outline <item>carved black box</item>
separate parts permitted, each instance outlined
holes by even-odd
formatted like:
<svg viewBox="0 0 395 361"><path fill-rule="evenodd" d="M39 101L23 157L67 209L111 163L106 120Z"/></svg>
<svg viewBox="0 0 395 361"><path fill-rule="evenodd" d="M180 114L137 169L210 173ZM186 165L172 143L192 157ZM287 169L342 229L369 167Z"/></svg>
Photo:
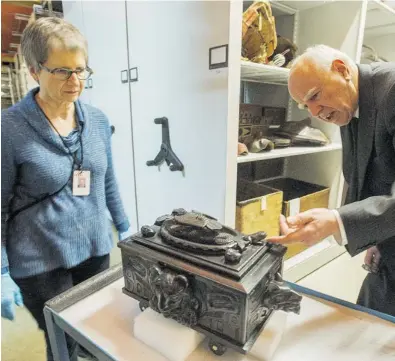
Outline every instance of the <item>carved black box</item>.
<svg viewBox="0 0 395 361"><path fill-rule="evenodd" d="M143 226L140 232L119 243L121 249L125 284L123 292L135 299L139 300L141 309L150 307L158 312L198 331L209 337L211 350L218 355L223 354L228 346L242 353L248 352L261 332L274 310L281 310L299 313L301 296L282 284L282 265L286 248L280 245L264 242L266 236L263 232L250 235L244 235L223 225L212 217L196 212L188 212L183 209L176 209L170 215L160 216L152 226Z"/></svg>

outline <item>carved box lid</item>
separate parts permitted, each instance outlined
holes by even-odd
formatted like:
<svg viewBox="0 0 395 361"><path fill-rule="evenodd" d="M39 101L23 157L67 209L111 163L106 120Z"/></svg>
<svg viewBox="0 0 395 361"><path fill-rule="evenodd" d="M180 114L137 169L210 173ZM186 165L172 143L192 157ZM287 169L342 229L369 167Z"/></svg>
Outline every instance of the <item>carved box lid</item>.
<svg viewBox="0 0 395 361"><path fill-rule="evenodd" d="M266 235L263 231L252 235L244 235L222 224L212 217L195 211L188 212L183 209L176 209L170 214L159 217L153 226L142 226L141 231L122 243L127 247L135 243L151 249L171 256L237 280L241 279L258 261L267 256L269 262L273 263L273 254L282 259L286 250L284 246L271 244L265 242Z"/></svg>

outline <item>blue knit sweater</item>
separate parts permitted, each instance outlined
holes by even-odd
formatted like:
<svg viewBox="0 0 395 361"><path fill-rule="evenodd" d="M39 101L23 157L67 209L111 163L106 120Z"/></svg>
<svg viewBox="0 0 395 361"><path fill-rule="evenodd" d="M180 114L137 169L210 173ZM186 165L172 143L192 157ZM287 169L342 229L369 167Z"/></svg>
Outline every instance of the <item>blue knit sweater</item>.
<svg viewBox="0 0 395 361"><path fill-rule="evenodd" d="M91 257L108 254L113 246L111 226L106 210L110 212L115 226L119 232L125 232L130 226L122 205L112 163L110 124L105 115L99 110L78 101L75 103L78 122L82 130L83 169L91 171L91 187L89 196L73 196L72 191L72 181L57 195L27 209L8 222L8 217L16 210L62 188L71 175L73 159L60 137L52 128L34 98L39 89L35 88L21 102L2 112L1 127L2 138L1 143L1 174L2 268L9 266L11 277L22 278L46 272L60 267L69 268L77 265ZM81 159L81 149L77 134L73 132L63 139L72 152L76 152L77 158Z"/></svg>

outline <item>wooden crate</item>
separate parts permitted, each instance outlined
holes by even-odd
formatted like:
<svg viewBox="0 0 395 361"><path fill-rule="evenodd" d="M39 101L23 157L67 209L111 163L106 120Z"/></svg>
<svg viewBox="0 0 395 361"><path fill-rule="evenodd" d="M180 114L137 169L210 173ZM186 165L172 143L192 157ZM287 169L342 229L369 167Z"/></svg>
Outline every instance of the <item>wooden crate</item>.
<svg viewBox="0 0 395 361"><path fill-rule="evenodd" d="M274 236L279 235L279 218L281 213L282 207L283 196L282 192L257 183L245 180L239 180L237 190L236 221L236 229L245 234L250 234L261 231L265 232L270 236Z"/></svg>
<svg viewBox="0 0 395 361"><path fill-rule="evenodd" d="M281 177L269 180L261 181L256 182L260 185L264 185L283 192L283 199L282 214L287 217L293 215L315 208L328 208L329 200L329 188L327 187L290 178ZM292 257L308 248L308 246L306 246L301 243L297 243L288 246L288 250L285 259Z"/></svg>

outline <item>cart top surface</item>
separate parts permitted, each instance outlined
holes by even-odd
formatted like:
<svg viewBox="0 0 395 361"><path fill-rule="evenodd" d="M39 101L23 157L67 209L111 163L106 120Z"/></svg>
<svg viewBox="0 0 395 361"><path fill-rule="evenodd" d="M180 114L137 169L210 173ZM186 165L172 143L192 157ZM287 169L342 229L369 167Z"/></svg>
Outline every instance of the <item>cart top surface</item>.
<svg viewBox="0 0 395 361"><path fill-rule="evenodd" d="M317 361L349 360L368 361L390 361L395 359L395 324L364 312L358 311L337 303L310 296L304 294L300 315L288 314L286 328L282 340L272 361ZM60 312L58 316L112 357L120 361L142 360L159 361L166 361L166 358L133 337L133 320L141 312L137 301L123 294L121 288L125 285L122 277L98 291L86 297ZM236 360L250 361L255 360L252 356L239 354L230 349L221 357L215 356L206 346L207 339L188 357L187 361Z"/></svg>

